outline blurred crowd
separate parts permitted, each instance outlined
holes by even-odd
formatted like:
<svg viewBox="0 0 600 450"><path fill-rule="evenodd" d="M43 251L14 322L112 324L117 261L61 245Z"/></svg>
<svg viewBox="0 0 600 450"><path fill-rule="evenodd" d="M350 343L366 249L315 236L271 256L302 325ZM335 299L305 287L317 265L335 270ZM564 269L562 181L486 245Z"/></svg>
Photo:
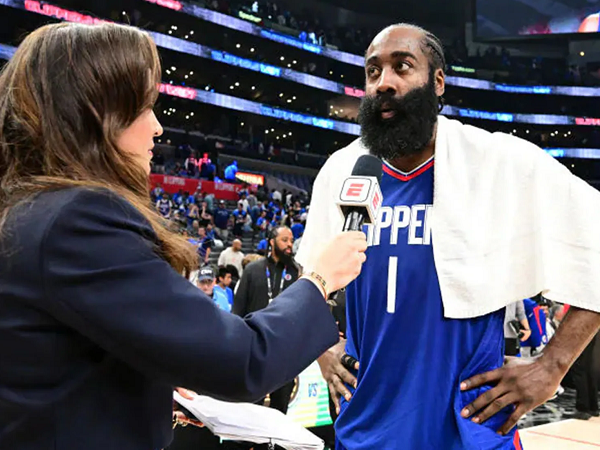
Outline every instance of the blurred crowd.
<svg viewBox="0 0 600 450"><path fill-rule="evenodd" d="M286 190L280 191L274 189L270 191L260 185L255 191L247 187L240 191L238 202L217 200L214 195L199 190L192 193L181 190L173 194L168 193L158 184L151 192L151 198L159 214L169 221L171 228L186 237L190 243L197 248L201 267L207 266L216 261L215 274L221 269L227 269L234 287L244 271L244 264L252 261L251 255L267 256L269 244L268 237L272 230L282 226L290 229L293 236L293 249L295 254L301 241L307 217L307 209L310 199L304 195L296 196ZM253 252L246 256L242 251L243 244Z"/></svg>

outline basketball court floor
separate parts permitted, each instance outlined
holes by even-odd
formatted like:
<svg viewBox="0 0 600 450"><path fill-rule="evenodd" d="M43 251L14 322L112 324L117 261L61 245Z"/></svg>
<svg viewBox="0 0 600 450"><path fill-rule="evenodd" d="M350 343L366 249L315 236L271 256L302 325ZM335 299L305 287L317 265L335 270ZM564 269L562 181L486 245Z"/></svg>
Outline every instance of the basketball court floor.
<svg viewBox="0 0 600 450"><path fill-rule="evenodd" d="M588 421L575 420L568 418L575 413L575 392L571 389L567 389L565 393L557 398L536 409L519 422L520 434L524 450L600 450L600 418L593 418Z"/></svg>
<svg viewBox="0 0 600 450"><path fill-rule="evenodd" d="M593 418L588 421L575 420L571 419L559 422L542 425L526 429L520 431L521 439L523 446L523 450L600 450L600 418Z"/></svg>

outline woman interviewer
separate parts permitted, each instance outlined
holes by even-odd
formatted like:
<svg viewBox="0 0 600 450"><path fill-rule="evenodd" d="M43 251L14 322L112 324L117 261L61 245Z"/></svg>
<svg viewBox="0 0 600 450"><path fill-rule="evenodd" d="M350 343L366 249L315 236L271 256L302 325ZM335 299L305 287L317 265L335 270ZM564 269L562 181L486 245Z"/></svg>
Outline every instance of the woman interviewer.
<svg viewBox="0 0 600 450"><path fill-rule="evenodd" d="M48 25L28 35L0 76L0 450L158 450L168 445L172 434L172 386L181 386L225 400L254 401L289 381L338 340L337 329L324 300L323 278L328 290L340 289L358 275L367 245L362 233L345 233L328 246L315 265L316 273L299 281L276 299L269 308L244 319L223 312L181 275L197 264L195 251L181 238L169 232L149 205L148 176L154 138L163 132L152 110L157 97L161 71L156 47L147 34L124 25Z"/></svg>

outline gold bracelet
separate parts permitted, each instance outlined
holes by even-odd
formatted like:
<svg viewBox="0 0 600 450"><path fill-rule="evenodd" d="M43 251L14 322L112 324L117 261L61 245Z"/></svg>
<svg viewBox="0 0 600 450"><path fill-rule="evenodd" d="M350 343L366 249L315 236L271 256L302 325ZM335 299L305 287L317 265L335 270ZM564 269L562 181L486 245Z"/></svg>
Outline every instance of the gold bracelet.
<svg viewBox="0 0 600 450"><path fill-rule="evenodd" d="M319 273L313 272L308 272L310 273L303 274L303 277L309 278L317 282L318 285L321 289L325 299L327 300L328 296L327 284L323 277L318 274Z"/></svg>

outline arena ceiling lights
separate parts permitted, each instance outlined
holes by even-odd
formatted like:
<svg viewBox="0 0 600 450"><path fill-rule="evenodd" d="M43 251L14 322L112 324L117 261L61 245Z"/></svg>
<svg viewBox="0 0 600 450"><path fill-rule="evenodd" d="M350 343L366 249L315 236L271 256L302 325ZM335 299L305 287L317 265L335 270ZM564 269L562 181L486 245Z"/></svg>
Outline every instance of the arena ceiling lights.
<svg viewBox="0 0 600 450"><path fill-rule="evenodd" d="M294 47L341 62L360 67L364 67L364 57L307 43L297 38L272 31L246 21L182 1L172 0L144 0L144 1L190 15L209 22L235 30ZM510 85L495 83L484 80L452 76L446 76L446 84L458 87L495 91L510 93L571 96L594 97L600 97L600 88L595 88L575 86L528 86Z"/></svg>
<svg viewBox="0 0 600 450"><path fill-rule="evenodd" d="M149 31L158 46L171 50L213 60L302 84L307 86L352 97L364 97L364 90L287 68L283 68L254 61L177 38ZM573 86L530 86L508 85L470 78L446 76L446 85L465 88L496 91L508 93L594 97L600 97L600 88ZM254 27L272 34L278 34L241 20L197 6L174 0L145 0L146 2L189 14L220 25L246 32ZM102 23L107 21L35 0L0 0L0 4L67 21L88 24ZM352 55L361 59L360 67L364 58ZM334 57L337 61L348 62ZM281 35L287 39L292 37Z"/></svg>

